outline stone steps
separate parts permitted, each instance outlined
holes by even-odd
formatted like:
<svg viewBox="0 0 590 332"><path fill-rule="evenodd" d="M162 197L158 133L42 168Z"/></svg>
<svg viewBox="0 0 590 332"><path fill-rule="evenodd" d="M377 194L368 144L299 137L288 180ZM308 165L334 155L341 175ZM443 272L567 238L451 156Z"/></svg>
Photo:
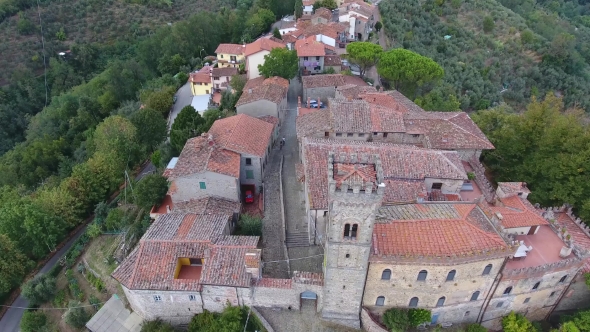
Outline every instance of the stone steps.
<svg viewBox="0 0 590 332"><path fill-rule="evenodd" d="M309 236L307 232L289 233L288 231L286 240L286 244L288 248L295 247L305 247L310 246L309 240Z"/></svg>

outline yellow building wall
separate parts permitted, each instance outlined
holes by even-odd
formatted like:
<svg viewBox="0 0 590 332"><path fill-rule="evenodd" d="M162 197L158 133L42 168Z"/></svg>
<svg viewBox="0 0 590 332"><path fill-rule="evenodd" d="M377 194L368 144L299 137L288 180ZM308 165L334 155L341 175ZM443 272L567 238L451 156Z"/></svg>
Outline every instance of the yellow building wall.
<svg viewBox="0 0 590 332"><path fill-rule="evenodd" d="M174 276L175 279L179 277L178 276L182 266L185 265L190 265L190 261L189 258L178 258Z"/></svg>
<svg viewBox="0 0 590 332"><path fill-rule="evenodd" d="M244 62L244 56L242 55L229 54L219 53L221 54L217 54L218 66L218 67L222 68L231 67L238 68L240 64L240 63ZM231 56L236 56L236 63L234 64L229 63Z"/></svg>
<svg viewBox="0 0 590 332"><path fill-rule="evenodd" d="M198 83L192 83L191 85L191 89L192 93L194 96L211 94L212 88L213 88L212 83L201 83L201 85Z"/></svg>

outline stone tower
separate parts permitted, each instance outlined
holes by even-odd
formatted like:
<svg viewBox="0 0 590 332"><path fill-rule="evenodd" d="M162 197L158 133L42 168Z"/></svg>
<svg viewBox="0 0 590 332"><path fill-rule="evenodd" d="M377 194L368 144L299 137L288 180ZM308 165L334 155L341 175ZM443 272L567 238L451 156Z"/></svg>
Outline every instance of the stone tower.
<svg viewBox="0 0 590 332"><path fill-rule="evenodd" d="M384 190L383 173L381 162L378 155L361 154L352 153L348 154L343 153L335 155L331 152L328 161L329 209L329 219L327 227L325 249L324 278L322 318L334 322L356 328L360 328L360 320L359 316L368 266L375 215L382 202Z"/></svg>

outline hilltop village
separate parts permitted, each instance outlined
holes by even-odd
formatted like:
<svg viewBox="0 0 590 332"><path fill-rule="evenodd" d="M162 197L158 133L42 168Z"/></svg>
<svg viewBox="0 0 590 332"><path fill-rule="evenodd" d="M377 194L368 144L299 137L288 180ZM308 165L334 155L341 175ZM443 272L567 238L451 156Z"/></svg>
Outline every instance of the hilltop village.
<svg viewBox="0 0 590 332"><path fill-rule="evenodd" d="M501 319L514 310L530 320L544 320L554 312L575 309L586 303L589 293L582 274L589 271L590 231L567 207L542 208L529 203L526 182L490 183L479 159L482 151L495 148L466 112L426 112L398 91L377 89L359 77L340 74L346 67L338 55L339 44L366 39L375 22L375 6L359 1L344 1L337 15L323 7L314 11L305 0L303 21L279 23L282 40L268 35L248 44L222 44L217 48L216 65L206 66L189 77L194 109L201 111L219 101L221 92L231 88L230 79L243 64L248 80L236 105L237 115L217 120L208 132L188 140L179 156L171 161L164 173L171 185L162 205L151 210L153 223L137 245L111 276L120 283L133 311L146 320L161 319L183 327L202 310L221 312L227 304L252 306L263 317L265 308L295 311L310 305L322 320L355 329L382 331L378 318L389 308L423 308L431 311L430 325L476 323L492 330L501 330ZM264 78L257 68L273 48L287 48L298 52L300 76L290 81L280 77ZM263 237L234 234L242 214L263 215ZM330 67L336 74L321 74Z"/></svg>

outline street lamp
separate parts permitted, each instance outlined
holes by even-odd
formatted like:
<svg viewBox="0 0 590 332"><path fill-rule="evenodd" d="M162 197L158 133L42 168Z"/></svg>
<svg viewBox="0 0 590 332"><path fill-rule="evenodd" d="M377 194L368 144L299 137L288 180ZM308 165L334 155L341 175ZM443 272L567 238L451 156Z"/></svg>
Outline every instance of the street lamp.
<svg viewBox="0 0 590 332"><path fill-rule="evenodd" d="M201 49L200 52L201 59L203 59L201 52L206 51L203 49Z"/></svg>

